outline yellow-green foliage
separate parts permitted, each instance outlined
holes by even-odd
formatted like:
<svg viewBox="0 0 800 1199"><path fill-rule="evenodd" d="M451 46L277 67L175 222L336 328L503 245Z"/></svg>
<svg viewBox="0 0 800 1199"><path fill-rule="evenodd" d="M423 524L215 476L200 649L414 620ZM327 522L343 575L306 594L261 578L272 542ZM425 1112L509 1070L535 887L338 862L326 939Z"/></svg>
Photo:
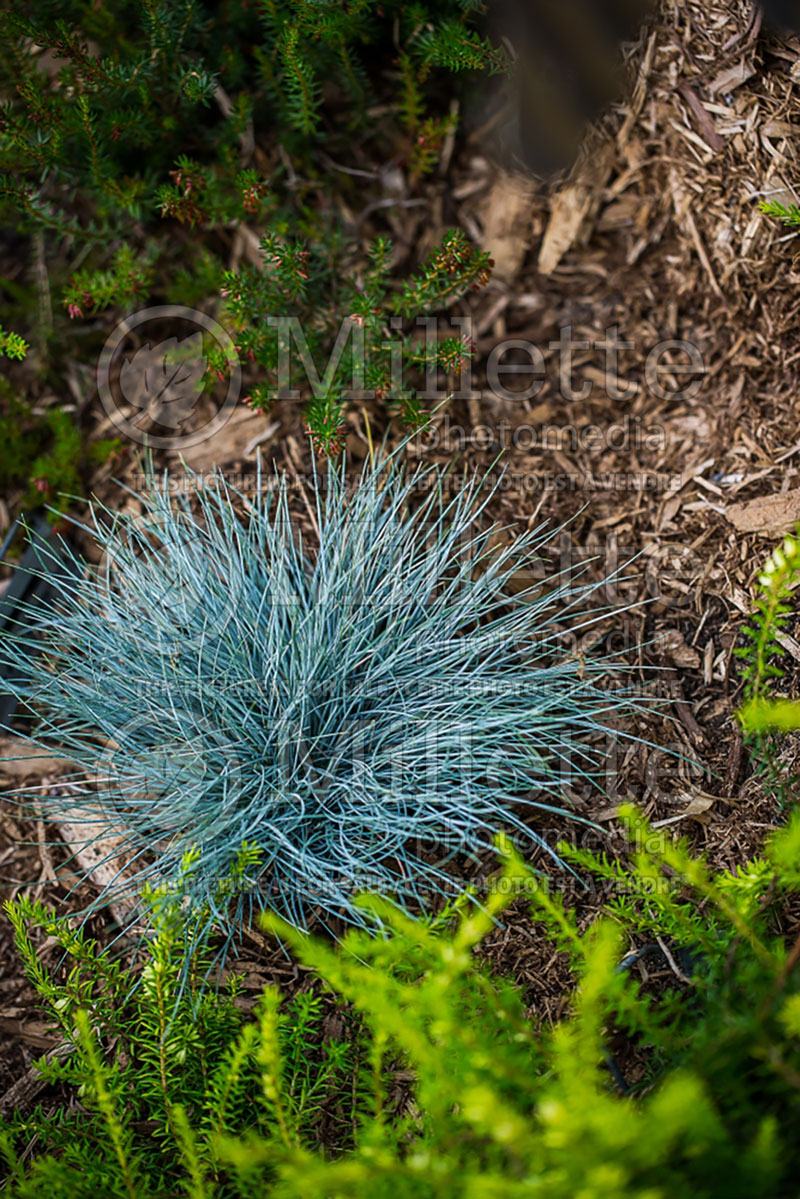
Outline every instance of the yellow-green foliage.
<svg viewBox="0 0 800 1199"><path fill-rule="evenodd" d="M553 1199L655 1199L796 1194L800 1102L800 1001L795 954L771 931L770 914L800 883L800 817L771 841L766 856L736 873L713 876L702 862L628 812L626 818L635 849L629 869L577 852L574 859L620 885L608 916L581 935L574 915L504 845L505 866L491 882L481 907L465 900L433 921L417 922L375 898L389 932L382 938L354 929L338 947L269 917L264 921L348 1008L359 1032L347 1043L319 1040L319 997L307 992L288 1003L267 987L253 1020L244 1018L228 992L180 990L188 953L193 981L205 962L201 947L187 945L179 910L168 892L157 897L155 934L139 987L105 955L28 900L7 905L30 976L74 1052L46 1073L78 1086L79 1103L58 1116L18 1113L3 1139L10 1172L6 1195L47 1199L258 1196L273 1199L504 1199L527 1196ZM571 1013L553 1032L541 1032L512 981L495 978L478 965L475 951L505 907L514 900L530 904L532 920L572 959L576 980ZM642 925L684 964L671 990L648 999L620 965L630 934ZM608 1040L621 1027L651 1064L652 1077L641 1095L620 1093L608 1069ZM31 922L60 939L74 965L65 981L56 982L42 969L26 930ZM332 1097L341 1134L325 1151L318 1144L317 1113ZM397 1072L413 1080L413 1100L398 1106ZM692 947L691 966L679 953Z"/></svg>
<svg viewBox="0 0 800 1199"><path fill-rule="evenodd" d="M20 360L24 359L30 347L20 335L12 331L5 331L0 324L0 356L4 355L10 358Z"/></svg>
<svg viewBox="0 0 800 1199"><path fill-rule="evenodd" d="M768 558L758 576L758 588L753 616L743 631L749 645L736 650L744 662L745 699L738 715L746 740L770 788L782 803L793 802L797 794L797 775L791 776L777 759L775 735L800 728L800 704L790 699L775 697L774 687L784 676L782 635L793 612L793 592L800 580L800 536L788 535Z"/></svg>
<svg viewBox="0 0 800 1199"><path fill-rule="evenodd" d="M782 544L770 555L758 577L758 591L752 624L744 630L751 645L739 652L746 661L744 673L746 688L746 701L739 715L746 732L760 735L772 728L785 730L800 727L800 705L770 699L770 683L781 678L784 672L780 664L780 656L783 652L779 638L792 611L791 597L800 577L800 539L796 536L787 536Z"/></svg>

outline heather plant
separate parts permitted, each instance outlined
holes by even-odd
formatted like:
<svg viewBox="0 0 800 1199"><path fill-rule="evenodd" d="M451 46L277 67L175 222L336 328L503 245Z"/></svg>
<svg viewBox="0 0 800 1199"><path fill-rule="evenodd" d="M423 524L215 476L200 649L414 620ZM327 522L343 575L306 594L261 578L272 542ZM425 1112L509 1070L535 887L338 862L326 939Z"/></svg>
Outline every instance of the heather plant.
<svg viewBox="0 0 800 1199"><path fill-rule="evenodd" d="M275 129L291 154L304 154L316 143L335 144L334 113L349 138L357 128L369 134L375 128L368 109L377 102L375 62L389 68L400 50L402 85L396 97L409 147L442 132L426 108L424 87L434 73L506 69L508 58L474 27L483 5L472 0L451 0L435 6L398 0L353 0L338 7L305 0L218 7L183 0L168 4L125 4L103 10L79 1L60 5L55 18L46 4L14 5L4 15L0 59L7 92L0 146L2 193L18 205L27 223L102 241L119 222L150 217L172 170L177 199L186 199L180 160L196 159L209 168L208 186L195 199L204 218L224 209L226 192L252 202L260 184L239 164L252 153L253 128ZM61 199L77 188L92 202L94 219L86 225L58 207Z"/></svg>
<svg viewBox="0 0 800 1199"><path fill-rule="evenodd" d="M155 251L152 245L144 256L136 254L131 246L123 244L115 252L107 268L93 270L81 269L72 275L64 291L63 302L71 319L84 317L112 305L122 306L146 295L152 282Z"/></svg>
<svg viewBox="0 0 800 1199"><path fill-rule="evenodd" d="M447 0L442 4L357 0L334 6L313 0L261 1L234 7L181 3L114 6L113 11L75 0L56 9L38 0L9 8L0 27L0 214L29 244L48 297L30 317L49 369L68 345L90 351L99 312L144 306L152 296L204 309L227 292L225 318L234 320L242 358L262 368L247 397L255 408L266 408L274 395L277 337L264 315L295 317L303 325L311 353L327 354L344 318L366 325L368 389L387 398L388 365L409 340L389 317L422 315L487 278L486 259L450 230L436 265L433 253L413 282L426 301L412 313L386 302L391 247L379 240L368 268L359 253L359 228L344 233L337 217L340 197L357 204L365 173L375 178L378 208L387 201L379 186L380 170L364 172L365 161L400 168L411 191L438 160L445 136L453 132L452 75L507 70L508 56L480 32L484 5L476 0ZM343 434L345 363L306 408L307 425L321 453L338 452ZM264 269L226 271L223 259L232 229L244 222L254 228L264 254ZM405 380L391 371L391 401L408 426L418 428L426 414ZM469 339L450 338L441 352L454 364L469 351ZM231 365L211 355L204 387L210 389ZM366 156L353 161L352 148L356 134ZM60 297L61 313L52 314L50 292ZM7 344L16 354L22 342L8 334ZM360 286L345 282L357 273Z"/></svg>
<svg viewBox="0 0 800 1199"><path fill-rule="evenodd" d="M92 1188L104 1196L167 1194L193 1166L192 1146L199 1140L203 1171L211 1175L217 1195L236 1194L217 1153L217 1143L232 1132L249 1128L272 1140L283 1129L314 1144L325 1108L346 1083L349 1102L361 1101L359 1044L324 1035L320 993L302 990L287 1000L273 988L265 988L254 1011L244 1010L242 980L233 973L214 991L196 984L210 965L206 947L190 936L176 892L161 887L148 895L152 923L139 967L133 974L121 960L39 901L24 897L5 903L22 963L69 1054L39 1062L43 1079L77 1089L79 1101L65 1117L52 1118L43 1106L9 1122L2 1137L8 1160L14 1161L13 1143L21 1137L44 1136L49 1157L37 1164L34 1176L49 1196L89 1194ZM40 965L36 941L43 935L57 940L63 956L52 972ZM280 1059L281 1092L272 1103L270 1087ZM241 862L225 882L228 888L239 886ZM95 1142L99 1152L87 1161L87 1144ZM18 1165L11 1170L18 1183L24 1171ZM190 854L183 868L193 868Z"/></svg>
<svg viewBox="0 0 800 1199"><path fill-rule="evenodd" d="M786 803L793 798L797 778L788 775L778 756L776 734L800 728L800 704L790 699L777 697L773 691L785 676L783 639L793 611L793 594L800 577L800 538L790 534L770 555L759 574L756 600L751 622L742 630L749 644L736 650L743 663L745 699L738 716L746 738L771 789Z"/></svg>
<svg viewBox="0 0 800 1199"><path fill-rule="evenodd" d="M296 528L287 480L262 478L249 499L228 488L223 478L172 495L169 479L153 480L139 516L92 507L88 527L104 555L100 566L71 581L57 610L25 613L3 645L15 695L32 717L31 741L75 765L57 798L37 797L52 819L84 820L114 836L119 875L104 899L178 877L185 853L198 847L200 860L186 878L189 905L230 930L260 907L275 910L302 928L311 913L365 919L352 894L370 884L422 909L462 887L459 877L502 825L530 844L542 841L531 821L541 811L565 811L567 786L601 785L607 737L629 736L614 726L635 705L629 695L608 685L609 663L569 653L556 627L584 628L603 612L577 613L596 585L551 580L543 587L537 552L548 534L540 527L502 545L485 512L497 487L475 476L453 484L437 467L422 466L409 475L399 462L400 450L366 463L353 489L346 484L345 463L318 473L306 514L314 530ZM244 845L249 851L248 882L227 910L214 896ZM30 659L32 643L47 647L43 658Z"/></svg>
<svg viewBox="0 0 800 1199"><path fill-rule="evenodd" d="M205 308L226 296L223 318L234 321L241 358L262 368L247 397L253 407L265 410L278 390L275 379L280 337L265 318L280 315L301 322L310 354L329 354L342 321L350 317L366 339L366 389L390 401L408 426L419 429L426 413L407 381L392 365L402 350L408 363L432 353L454 370L470 350L469 338L445 338L441 351L420 351L396 322L422 316L488 279L487 259L451 229L399 295L390 298L391 245L379 238L365 266L357 230L340 228L338 196L354 204L364 160L347 167L356 133L371 161L403 169L410 191L435 164L455 121L442 83L454 74L503 71L509 64L504 50L492 45L479 28L484 5L474 0L451 0L434 6L397 0L350 0L342 6L302 0L221 6L182 2L97 8L80 0L59 6L56 15L40 0L10 7L0 28L0 215L30 242L49 297L29 319L51 369L67 345L87 351L98 312L145 306L152 296ZM306 423L321 453L340 450L349 351L306 408ZM264 256L263 268L226 270L223 255L232 227L254 225ZM209 390L231 364L211 353L204 385ZM19 356L24 341L0 330L0 350ZM60 298L61 313L51 314L50 293ZM378 207L387 200L378 187Z"/></svg>
<svg viewBox="0 0 800 1199"><path fill-rule="evenodd" d="M279 232L285 223L322 228L314 210L330 185L330 155L349 154L355 132L382 162L394 156L416 178L432 167L453 118L436 113L429 87L455 73L506 70L508 57L475 27L484 6L472 0L447 0L434 6L397 0L350 0L344 5L319 4L316 0L263 0L247 5L204 5L193 0L100 7L77 0L57 7L38 1L10 5L0 27L0 214L25 233L45 231L52 245L69 245L71 255L91 258L65 287L64 303L71 317L125 297L125 286L145 284L134 264L141 250L164 259L172 250L161 217L208 231L253 218ZM117 237L133 263L113 264ZM178 238L181 254L192 259L192 239ZM106 285L115 278L121 286L115 298ZM376 120L371 111L381 103L386 115Z"/></svg>
<svg viewBox="0 0 800 1199"><path fill-rule="evenodd" d="M264 380L253 385L246 402L256 410L267 410L275 398L301 381L301 370L311 377L313 394L305 409L305 425L319 455L339 454L344 444L346 399L353 393L387 400L391 411L411 430L421 430L430 414L421 399L430 393L435 399L438 370L454 380L471 357L475 347L468 334L420 339L420 319L488 282L493 261L488 254L473 247L460 229L449 229L415 274L397 286L391 275L393 244L385 237L377 237L369 248L366 266L355 276L332 267L326 246L313 247L268 233L260 242L264 265L223 273L224 315L236 328L237 351L259 365ZM211 356L209 369L223 375L229 364ZM330 355L323 374L317 369L324 355ZM423 373L431 393L417 386Z"/></svg>
<svg viewBox="0 0 800 1199"><path fill-rule="evenodd" d="M11 359L23 360L28 352L29 346L21 336L13 331L7 332L0 325L0 353Z"/></svg>
<svg viewBox="0 0 800 1199"><path fill-rule="evenodd" d="M187 938L177 891L161 891L153 910L156 933L144 949L141 982L39 904L23 899L7 905L19 951L67 1054L38 1065L46 1080L63 1082L74 1097L65 1109L46 1104L13 1114L0 1141L9 1170L9 1198L102 1196L161 1199L181 1193L208 1199L318 1197L457 1199L479 1196L626 1199L788 1198L796 1192L800 1005L797 949L778 935L781 910L796 896L800 875L800 817L772 836L763 857L716 876L684 845L651 828L630 809L621 813L637 848L628 865L615 864L615 909L589 928L501 841L505 864L491 879L482 909L462 901L436 921L411 921L383 897L360 901L381 914L385 936L352 929L338 946L302 933L274 916L264 916L265 927L289 945L297 960L349 1009L347 1040L320 1037L319 990L305 991L287 1001L269 986L249 1018L236 1007L237 979L218 992L181 990L184 954L193 961L190 978L202 974L202 946ZM482 962L482 942L512 902L527 903L545 938L569 954L576 982L568 1014L552 1029L540 1029L515 982L492 975ZM637 982L621 955L642 933L660 938L674 969L657 990ZM652 1052L645 1085L638 1094L612 1081L607 1045L623 1028L639 1054ZM36 954L39 937L60 942L74 966L48 972ZM158 996L171 988L183 998L170 1024ZM611 864L583 852L582 865L603 880ZM321 1146L319 1114L326 1102L336 1115ZM675 963L681 944L696 950L684 974Z"/></svg>
<svg viewBox="0 0 800 1199"><path fill-rule="evenodd" d="M0 380L0 488L6 496L15 488L20 492L20 507L29 510L44 504L49 504L51 521L57 523L74 495L80 491L83 470L90 463L105 462L120 450L118 439L97 439L87 444L72 415L59 407L51 406L37 416L31 410L31 404L17 394L10 384Z"/></svg>
<svg viewBox="0 0 800 1199"><path fill-rule="evenodd" d="M795 204L785 205L777 200L765 200L760 203L759 208L761 212L779 220L785 225L789 227L796 227L800 226L800 207Z"/></svg>

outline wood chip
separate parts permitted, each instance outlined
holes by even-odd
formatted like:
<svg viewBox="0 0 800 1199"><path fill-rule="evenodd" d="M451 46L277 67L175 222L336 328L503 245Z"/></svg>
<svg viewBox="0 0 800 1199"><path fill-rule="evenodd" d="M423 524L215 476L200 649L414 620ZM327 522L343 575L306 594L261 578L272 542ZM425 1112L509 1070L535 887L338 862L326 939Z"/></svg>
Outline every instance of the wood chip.
<svg viewBox="0 0 800 1199"><path fill-rule="evenodd" d="M39 1092L49 1085L38 1066L35 1064L30 1066L24 1074L12 1084L0 1099L0 1116L8 1116L13 1112L27 1109ZM71 1055L74 1051L74 1046L64 1042L44 1055L48 1063ZM49 1044L52 1045L52 1034L49 1039Z"/></svg>
<svg viewBox="0 0 800 1199"><path fill-rule="evenodd" d="M32 775L41 775L44 758L49 760L45 771L50 774L61 773L71 768L71 764L58 756L52 751L30 744L23 739L11 736L2 736L0 740L0 777L10 781L20 780Z"/></svg>
<svg viewBox="0 0 800 1199"><path fill-rule="evenodd" d="M522 264L529 245L531 226L533 187L532 182L520 175L501 172L491 187L484 201L485 207L481 213L483 220L482 248L490 253L494 261L493 275L498 279L509 281L515 278Z"/></svg>
<svg viewBox="0 0 800 1199"><path fill-rule="evenodd" d="M614 159L614 144L607 144L597 153L576 181L566 184L554 197L548 223L541 245L537 265L541 274L549 274L553 272L563 257L577 241L582 232L593 205L609 179Z"/></svg>
<svg viewBox="0 0 800 1199"><path fill-rule="evenodd" d="M710 115L695 92L686 82L680 84L678 90L686 101L697 123L701 136L711 149L715 151L722 149L726 143L725 138L720 136Z"/></svg>
<svg viewBox="0 0 800 1199"><path fill-rule="evenodd" d="M688 802L686 808L678 815L657 821L652 824L653 829L666 827L688 818L698 818L704 815L719 801L719 797L702 794L687 796Z"/></svg>
<svg viewBox="0 0 800 1199"><path fill-rule="evenodd" d="M253 453L251 447L258 445L260 439L272 426L266 424L263 414L252 412L245 406L240 406L233 413L225 425L209 439L182 451L179 456L191 470L201 473L211 470L216 466L222 466Z"/></svg>
<svg viewBox="0 0 800 1199"><path fill-rule="evenodd" d="M71 820L55 822L58 832L71 851L74 860L99 892L103 892L107 887L124 888L127 877L120 854L125 842L125 837L108 835L108 824L92 821L90 813L77 809L71 809ZM115 920L121 925L128 924L136 902L132 897L124 896L108 905Z"/></svg>
<svg viewBox="0 0 800 1199"><path fill-rule="evenodd" d="M725 508L725 518L740 532L777 536L793 530L796 522L800 521L800 489L795 489L730 505Z"/></svg>
<svg viewBox="0 0 800 1199"><path fill-rule="evenodd" d="M668 629L660 633L655 640L656 647L664 653L676 666L687 669L699 669L701 661L698 651L686 644L683 634L677 629Z"/></svg>
<svg viewBox="0 0 800 1199"><path fill-rule="evenodd" d="M723 95L729 94L739 87L755 74L755 67L743 60L725 69L715 76L708 86L709 93L713 95L719 93Z"/></svg>

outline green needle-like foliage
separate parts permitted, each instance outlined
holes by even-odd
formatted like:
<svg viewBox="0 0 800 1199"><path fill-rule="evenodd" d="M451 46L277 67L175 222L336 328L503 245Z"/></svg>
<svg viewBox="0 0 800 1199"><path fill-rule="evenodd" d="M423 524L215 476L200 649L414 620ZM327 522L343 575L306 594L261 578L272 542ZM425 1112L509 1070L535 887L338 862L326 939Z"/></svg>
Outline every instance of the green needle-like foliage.
<svg viewBox="0 0 800 1199"><path fill-rule="evenodd" d="M7 332L0 325L0 355L4 355L9 358L21 360L25 358L29 347L22 337L13 331Z"/></svg>
<svg viewBox="0 0 800 1199"><path fill-rule="evenodd" d="M761 212L767 215L778 219L785 225L791 227L796 227L800 226L800 208L795 203L787 206L778 201L772 200L768 201L762 201L759 206Z"/></svg>
<svg viewBox="0 0 800 1199"><path fill-rule="evenodd" d="M0 32L0 213L15 213L23 228L42 227L96 246L129 226L131 217L151 223L157 208L189 223L241 214L255 198L239 162L256 129L275 131L277 139L292 155L312 161L316 147L345 145L355 135L374 137L375 122L371 115L400 47L407 63L402 121L393 130L417 148L417 157L409 150L412 168L426 165L419 156L441 135L441 122L427 115L429 82L438 72L506 71L509 56L473 28L485 5L442 0L435 4L402 0L348 0L343 4L312 0L266 0L220 5L188 0L129 2L101 6L81 0L15 2L5 6ZM175 168L186 155L208 166L208 188L189 197ZM82 200L79 221L68 201L76 192ZM408 121L410 88L414 120ZM88 203L92 219L82 214Z"/></svg>
<svg viewBox="0 0 800 1199"><path fill-rule="evenodd" d="M800 817L771 839L764 858L716 876L683 845L655 832L630 811L623 815L638 847L629 866L617 865L619 901L607 917L581 932L577 919L512 852L490 882L483 912L463 903L438 921L411 921L382 898L363 899L387 925L383 938L354 928L338 946L302 933L274 915L264 925L288 943L297 959L348 1007L349 1042L324 1036L317 990L283 1001L275 988L267 986L251 1018L242 1014L229 991L183 992L171 1022L164 1021L163 998L179 989L187 955L193 979L204 970L196 944L186 937L178 890L153 897L156 932L147 953L142 984L37 904L25 899L8 905L20 953L70 1056L41 1067L48 1079L66 1082L79 1101L52 1115L46 1106L13 1115L0 1138L0 1151L9 1164L8 1199L166 1199L185 1194L198 1199L539 1199L752 1199L788 1199L796 1194L800 1074L798 953L775 934L775 918L800 885ZM539 1031L515 983L492 976L478 963L481 942L513 900L527 902L544 938L570 955L576 982L570 1013L552 1030ZM675 967L654 995L621 968L627 937L637 937L643 923L647 938L659 937ZM621 1028L652 1062L642 1094L622 1093L608 1069L609 1039ZM61 943L75 967L58 980L39 964L34 939L36 929ZM604 879L609 863L583 853L583 866ZM317 1142L322 1111L330 1116L325 1149ZM675 966L681 946L695 950L691 965Z"/></svg>
<svg viewBox="0 0 800 1199"><path fill-rule="evenodd" d="M783 636L793 609L793 593L800 579L800 537L790 534L770 555L759 574L755 606L750 622L743 631L748 643L736 651L744 663L745 701L738 715L748 741L764 769L770 786L784 802L793 799L796 793L797 777L789 777L777 759L772 733L800 728L800 703L787 699L773 699L774 686L785 676Z"/></svg>

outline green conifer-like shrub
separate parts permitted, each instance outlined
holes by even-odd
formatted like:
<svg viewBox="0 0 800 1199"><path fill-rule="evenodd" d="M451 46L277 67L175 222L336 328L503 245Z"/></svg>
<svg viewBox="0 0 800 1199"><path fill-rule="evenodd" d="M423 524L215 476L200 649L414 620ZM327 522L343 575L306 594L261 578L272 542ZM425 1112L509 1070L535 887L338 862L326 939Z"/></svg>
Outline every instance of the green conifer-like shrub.
<svg viewBox="0 0 800 1199"><path fill-rule="evenodd" d="M581 855L601 879L611 870L620 892L607 917L580 933L576 916L512 855L492 880L481 911L464 902L434 922L411 921L384 899L362 901L380 912L387 936L353 930L336 949L270 916L264 922L359 1018L347 1043L319 1037L319 1008L309 994L287 1001L267 987L251 1019L236 1008L230 990L193 995L181 980L203 972L202 949L188 937L175 892L152 896L155 925L140 981L40 906L24 899L8 905L21 955L64 1045L63 1054L40 1066L48 1080L64 1082L75 1099L63 1110L44 1102L7 1120L2 1137L9 1199L164 1198L184 1194L202 1199L306 1197L472 1199L477 1196L519 1199L713 1199L788 1198L796 1191L800 1062L800 999L797 946L781 937L775 920L800 883L800 818L772 838L764 857L715 877L696 856L625 812L636 849L627 868ZM553 1030L540 1030L513 982L489 975L475 956L483 939L513 900L530 902L532 917L572 960L576 981L570 1012ZM642 930L665 945L673 980L655 994L635 983L622 955ZM608 1068L610 1035L616 1028L652 1055L647 1083L637 1092L623 1093ZM38 962L35 937L57 937L70 963L57 978ZM316 1141L317 1114L332 1090L338 1099L339 1132L323 1146ZM411 1081L412 1097L404 1100L400 1078Z"/></svg>

